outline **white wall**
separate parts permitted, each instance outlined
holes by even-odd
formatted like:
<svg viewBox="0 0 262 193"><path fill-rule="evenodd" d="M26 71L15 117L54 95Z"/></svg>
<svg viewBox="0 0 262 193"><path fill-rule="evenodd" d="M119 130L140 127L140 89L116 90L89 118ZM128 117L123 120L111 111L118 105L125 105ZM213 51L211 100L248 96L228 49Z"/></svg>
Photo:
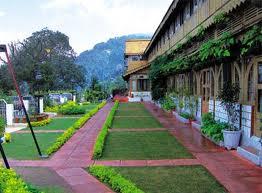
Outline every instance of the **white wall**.
<svg viewBox="0 0 262 193"><path fill-rule="evenodd" d="M151 92L131 92L131 95L133 95L133 97L129 97L129 102L140 102L142 97L143 101L152 101L152 99Z"/></svg>

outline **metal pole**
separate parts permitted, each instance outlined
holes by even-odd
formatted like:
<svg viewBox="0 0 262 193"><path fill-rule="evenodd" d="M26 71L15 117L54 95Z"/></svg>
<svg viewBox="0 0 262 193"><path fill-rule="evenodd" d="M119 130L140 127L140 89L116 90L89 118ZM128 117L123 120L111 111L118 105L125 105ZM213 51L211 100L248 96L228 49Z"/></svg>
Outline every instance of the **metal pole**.
<svg viewBox="0 0 262 193"><path fill-rule="evenodd" d="M2 143L0 139L0 151L4 161L5 165L7 169L10 169L10 167L7 159L5 155L5 152L4 151L1 143Z"/></svg>
<svg viewBox="0 0 262 193"><path fill-rule="evenodd" d="M5 52L7 60L8 68L13 80L16 91L18 95L24 112L27 120L28 125L32 134L33 138L34 141L39 155L41 157L43 157L39 146L34 132L32 128L32 127L29 116L25 107L21 93L17 83L16 78L12 64L9 56L7 52L7 49ZM46 157L45 155L44 157Z"/></svg>

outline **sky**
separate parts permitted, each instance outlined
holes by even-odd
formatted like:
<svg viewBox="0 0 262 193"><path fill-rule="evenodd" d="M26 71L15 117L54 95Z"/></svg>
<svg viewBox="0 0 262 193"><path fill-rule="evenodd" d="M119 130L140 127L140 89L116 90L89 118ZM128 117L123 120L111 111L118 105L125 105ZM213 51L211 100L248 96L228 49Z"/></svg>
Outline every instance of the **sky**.
<svg viewBox="0 0 262 193"><path fill-rule="evenodd" d="M158 26L172 1L173 0L23 0L14 0L10 1L4 0L0 0L0 44L7 43L11 41L20 41L29 36L35 31L37 31L47 27L52 30L57 30L62 32L69 36L71 45L78 54L79 54L83 51L93 48L95 44L106 41L110 38L125 35L137 33L149 34L153 34Z"/></svg>

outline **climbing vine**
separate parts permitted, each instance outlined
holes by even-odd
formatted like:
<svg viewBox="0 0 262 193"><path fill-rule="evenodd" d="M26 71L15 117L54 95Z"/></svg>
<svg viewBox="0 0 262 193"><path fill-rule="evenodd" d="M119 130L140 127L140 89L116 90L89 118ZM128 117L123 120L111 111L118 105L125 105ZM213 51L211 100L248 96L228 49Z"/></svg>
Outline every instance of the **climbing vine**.
<svg viewBox="0 0 262 193"><path fill-rule="evenodd" d="M160 56L154 60L150 68L150 77L152 84L152 91L153 99L157 100L163 97L167 89L166 83L166 79L167 75L183 73L189 71L193 69L198 70L205 67L211 61L216 62L214 61L220 62L224 59L228 59L234 57L239 57L240 53L245 55L255 45L259 45L261 48L262 36L262 29L260 25L258 25L253 27L245 33L240 43L231 33L227 32L223 33L218 39L211 39L201 45L197 52L188 56L180 56L184 48L186 48L185 44L191 43L199 38L195 37L204 37L206 29L201 26L198 31L197 35L194 37L188 36L187 41L183 44L179 43L176 47L171 53L164 55ZM238 50L235 49L237 44Z"/></svg>

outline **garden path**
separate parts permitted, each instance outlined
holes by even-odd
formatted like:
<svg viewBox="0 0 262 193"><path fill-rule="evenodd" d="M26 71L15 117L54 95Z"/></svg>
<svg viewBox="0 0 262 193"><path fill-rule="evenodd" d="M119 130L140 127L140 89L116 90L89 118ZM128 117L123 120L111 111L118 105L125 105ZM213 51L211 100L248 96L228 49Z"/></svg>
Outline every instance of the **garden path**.
<svg viewBox="0 0 262 193"><path fill-rule="evenodd" d="M11 161L12 166L46 167L51 168L65 180L72 188L75 193L107 193L112 192L111 190L86 172L83 168L93 164L98 164L112 166L159 166L194 165L202 165L208 169L217 179L222 184L226 187L229 192L234 193L262 193L262 169L247 161L239 157L235 151L227 151L217 146L202 136L200 132L194 129L188 124L179 123L171 114L166 113L151 103L145 103L146 108L162 123L164 127L169 129L170 133L174 135L195 157L196 159L157 160L127 160L97 161L92 160L92 153L94 144L97 136L105 120L107 115L113 105L109 103L94 116L50 159L45 161Z"/></svg>

